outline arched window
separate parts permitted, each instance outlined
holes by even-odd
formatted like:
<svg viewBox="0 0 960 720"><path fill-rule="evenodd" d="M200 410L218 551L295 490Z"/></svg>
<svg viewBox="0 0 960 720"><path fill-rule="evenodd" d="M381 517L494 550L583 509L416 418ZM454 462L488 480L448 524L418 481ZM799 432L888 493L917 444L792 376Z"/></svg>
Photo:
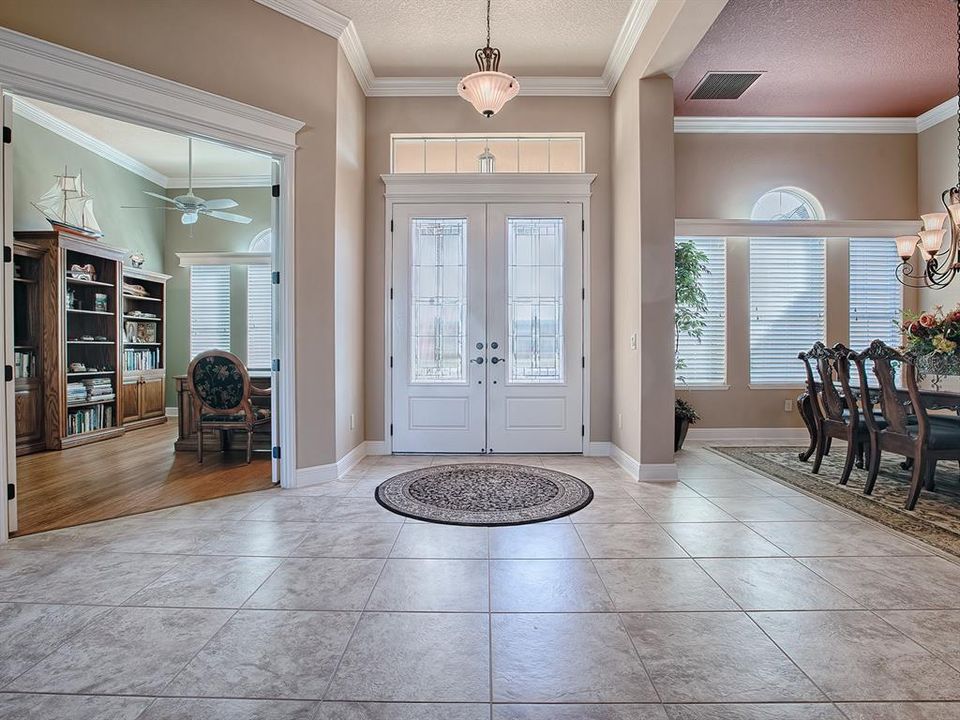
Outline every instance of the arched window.
<svg viewBox="0 0 960 720"><path fill-rule="evenodd" d="M271 365L272 351L272 289L270 272L271 268L269 264L248 264L247 269L247 367L254 370L269 370ZM256 235L249 244L249 251L259 253L272 252L272 229L266 229Z"/></svg>
<svg viewBox="0 0 960 720"><path fill-rule="evenodd" d="M825 271L825 242L824 238L752 237L749 242L750 340L750 385L776 385L801 386L804 378L802 364L797 361L798 353L811 347L815 341L825 341L826 282ZM792 187L780 187L763 194L754 205L751 219L761 221L799 221L822 220L824 216L822 207L815 197L806 191Z"/></svg>
<svg viewBox="0 0 960 720"><path fill-rule="evenodd" d="M770 221L821 220L825 218L822 206L813 195L799 188L793 187L780 187L769 191L761 196L754 205L751 215L751 220Z"/></svg>

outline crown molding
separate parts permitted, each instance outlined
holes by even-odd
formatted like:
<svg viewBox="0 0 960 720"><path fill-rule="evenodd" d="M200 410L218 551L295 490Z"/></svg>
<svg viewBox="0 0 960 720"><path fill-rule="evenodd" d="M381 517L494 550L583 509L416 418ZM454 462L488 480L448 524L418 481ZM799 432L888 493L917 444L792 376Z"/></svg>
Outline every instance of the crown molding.
<svg viewBox="0 0 960 720"><path fill-rule="evenodd" d="M630 8L609 56L601 76L608 95L612 94L629 60L633 53L639 38L647 24L657 3L657 0L634 0Z"/></svg>
<svg viewBox="0 0 960 720"><path fill-rule="evenodd" d="M123 168L163 188L167 188L167 177L161 173L45 111L21 97L13 97L13 109L15 114L38 125L55 134Z"/></svg>
<svg viewBox="0 0 960 720"><path fill-rule="evenodd" d="M958 98L956 96L948 100L922 114L916 118L916 131L919 133L939 123L956 116L958 112Z"/></svg>
<svg viewBox="0 0 960 720"><path fill-rule="evenodd" d="M917 134L918 118L907 117L903 118L858 118L836 117L813 118L801 117L674 117L674 129L676 133L775 133L888 134Z"/></svg>
<svg viewBox="0 0 960 720"><path fill-rule="evenodd" d="M250 176L206 176L193 178L193 188L231 188L254 187L268 187L273 185L271 175L252 175ZM188 187L188 178L167 178L165 188L183 189Z"/></svg>
<svg viewBox="0 0 960 720"><path fill-rule="evenodd" d="M423 97L456 96L459 78L453 77L380 77L375 80L366 94L370 97ZM609 94L602 80L594 77L518 77L522 96L572 96L605 97Z"/></svg>

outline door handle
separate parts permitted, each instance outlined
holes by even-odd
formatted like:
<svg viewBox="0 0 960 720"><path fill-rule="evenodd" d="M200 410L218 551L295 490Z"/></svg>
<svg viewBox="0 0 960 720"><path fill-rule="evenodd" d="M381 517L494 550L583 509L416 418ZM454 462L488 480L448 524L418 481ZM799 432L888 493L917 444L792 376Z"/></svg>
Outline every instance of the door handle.
<svg viewBox="0 0 960 720"><path fill-rule="evenodd" d="M491 364L497 364L501 362L505 361L505 358L493 357L490 360Z"/></svg>
<svg viewBox="0 0 960 720"><path fill-rule="evenodd" d="M472 359L470 361L471 363L475 363L481 366L484 362L484 358L481 356L476 357L478 358Z"/></svg>

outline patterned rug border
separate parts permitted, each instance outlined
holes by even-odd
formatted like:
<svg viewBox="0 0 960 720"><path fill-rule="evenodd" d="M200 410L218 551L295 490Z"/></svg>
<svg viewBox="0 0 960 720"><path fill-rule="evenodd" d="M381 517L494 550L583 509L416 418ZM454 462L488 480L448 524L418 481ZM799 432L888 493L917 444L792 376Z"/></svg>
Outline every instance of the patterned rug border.
<svg viewBox="0 0 960 720"><path fill-rule="evenodd" d="M374 491L374 497L377 503L387 510L395 514L423 522L462 527L503 527L542 523L566 517L587 507L594 500L594 492L591 486L584 480L568 473L552 469L513 463L482 463L451 463L399 473L380 483ZM583 486L586 490L584 500L564 511L541 518L496 522L473 522L449 520L425 517L408 512L388 504L381 497L381 488L397 478L432 468L449 468L462 465L469 467L492 466L513 466L530 470L541 471L570 478Z"/></svg>
<svg viewBox="0 0 960 720"><path fill-rule="evenodd" d="M828 500L847 510L867 518L956 557L960 557L960 535L928 522L918 520L906 510L898 510L873 500L866 496L845 490L839 484L804 476L800 473L762 456L762 452L801 452L805 447L787 445L771 446L708 446L708 450L750 469L764 473L788 485L802 489L814 496Z"/></svg>

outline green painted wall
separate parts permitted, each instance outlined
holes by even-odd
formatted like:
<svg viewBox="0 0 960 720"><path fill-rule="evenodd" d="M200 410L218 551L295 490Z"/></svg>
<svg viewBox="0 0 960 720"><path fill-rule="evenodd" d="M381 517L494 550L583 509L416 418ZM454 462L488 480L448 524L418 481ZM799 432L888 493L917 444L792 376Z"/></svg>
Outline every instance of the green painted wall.
<svg viewBox="0 0 960 720"><path fill-rule="evenodd" d="M206 188L195 190L196 194L206 199L231 198L240 204L228 211L254 218L251 223L244 225L203 217L193 226L183 226L178 213L167 213L162 271L172 276L168 284L166 352L167 372L167 407L176 406L176 389L172 377L185 373L190 360L189 351L189 310L190 270L179 266L178 252L246 251L254 237L271 225L271 199L269 187L249 188ZM246 266L233 266L231 270L231 351L244 359L246 354ZM186 190L170 189L165 193L172 198Z"/></svg>
<svg viewBox="0 0 960 720"><path fill-rule="evenodd" d="M18 115L13 116L14 149L13 216L14 230L49 230L50 226L42 214L30 204L48 190L55 180L54 175L63 172L65 164L71 173L82 169L85 187L94 200L94 213L104 233L103 243L133 251L142 251L146 258L144 268L162 271L166 213L159 210L124 209L122 205L153 205L160 202L143 194L144 191L163 192L157 185L77 145Z"/></svg>

